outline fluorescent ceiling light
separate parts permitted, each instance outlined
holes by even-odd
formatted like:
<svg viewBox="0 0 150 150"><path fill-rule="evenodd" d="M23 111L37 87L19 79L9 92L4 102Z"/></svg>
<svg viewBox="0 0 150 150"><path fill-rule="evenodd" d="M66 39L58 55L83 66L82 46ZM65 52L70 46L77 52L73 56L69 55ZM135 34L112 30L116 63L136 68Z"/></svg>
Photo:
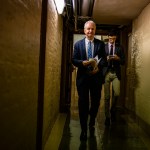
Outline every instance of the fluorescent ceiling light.
<svg viewBox="0 0 150 150"><path fill-rule="evenodd" d="M63 13L65 5L65 1L63 0L54 0L57 8L58 13L61 14Z"/></svg>

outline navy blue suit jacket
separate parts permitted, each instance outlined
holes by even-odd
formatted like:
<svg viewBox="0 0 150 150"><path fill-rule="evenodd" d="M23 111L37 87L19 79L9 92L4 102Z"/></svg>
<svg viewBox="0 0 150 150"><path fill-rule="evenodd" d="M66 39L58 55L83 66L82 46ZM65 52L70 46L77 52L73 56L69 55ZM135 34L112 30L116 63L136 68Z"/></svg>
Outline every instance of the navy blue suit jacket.
<svg viewBox="0 0 150 150"><path fill-rule="evenodd" d="M77 74L77 86L78 86L85 83L88 79L91 76L95 77L92 79L96 81L94 82L98 84L102 83L103 79L104 79L102 75L102 71L104 64L104 60L106 59L105 54L105 46L104 42L98 39L94 38L94 52L93 57L99 56L98 57L99 60L101 57L101 60L98 65L99 69L99 70L96 74L92 75L90 75L89 76L87 67L83 66L82 62L85 60L87 60L86 50L85 43L85 38L75 43L74 48L73 56L72 61L73 65L77 67L78 67Z"/></svg>
<svg viewBox="0 0 150 150"><path fill-rule="evenodd" d="M119 80L121 79L121 65L124 65L125 61L125 57L124 50L122 46L118 44L115 44L115 50L114 54L115 54L120 57L120 61L117 61L113 60L114 69ZM108 44L109 43L105 44L105 51L107 57L109 55L109 51ZM107 65L103 68L103 72L104 76L105 76L108 70L108 63L105 64Z"/></svg>

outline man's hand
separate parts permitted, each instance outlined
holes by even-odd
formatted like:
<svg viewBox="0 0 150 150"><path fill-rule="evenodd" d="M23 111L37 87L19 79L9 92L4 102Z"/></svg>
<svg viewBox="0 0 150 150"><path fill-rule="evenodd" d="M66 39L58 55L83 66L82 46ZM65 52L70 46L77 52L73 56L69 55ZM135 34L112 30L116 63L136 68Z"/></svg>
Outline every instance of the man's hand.
<svg viewBox="0 0 150 150"><path fill-rule="evenodd" d="M87 66L91 64L91 62L87 60L86 60L82 62L83 66Z"/></svg>
<svg viewBox="0 0 150 150"><path fill-rule="evenodd" d="M89 73L93 75L95 74L99 71L98 67L97 67L95 68L94 69L94 70Z"/></svg>
<svg viewBox="0 0 150 150"><path fill-rule="evenodd" d="M115 54L113 56L109 56L108 54L107 59L107 61L116 60L120 61L120 57Z"/></svg>
<svg viewBox="0 0 150 150"><path fill-rule="evenodd" d="M93 75L94 74L96 74L99 70L96 62L98 62L96 60L92 58L93 59L89 59L89 60L90 61L86 60L82 62L83 64L83 66L89 66L93 67L93 71L92 69L89 73Z"/></svg>
<svg viewBox="0 0 150 150"><path fill-rule="evenodd" d="M115 54L113 60L117 60L120 61L120 57L119 56Z"/></svg>

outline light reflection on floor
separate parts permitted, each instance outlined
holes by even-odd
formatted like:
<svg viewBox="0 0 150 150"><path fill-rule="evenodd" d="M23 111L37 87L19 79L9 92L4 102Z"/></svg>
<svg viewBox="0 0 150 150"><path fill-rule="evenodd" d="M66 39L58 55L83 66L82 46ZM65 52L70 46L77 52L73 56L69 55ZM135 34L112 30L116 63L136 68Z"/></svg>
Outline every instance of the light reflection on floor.
<svg viewBox="0 0 150 150"><path fill-rule="evenodd" d="M78 113L77 101L73 102L72 103L71 109L70 114L67 119L64 129L63 135L59 148L59 150L149 150L147 144L145 144L143 140L139 134L140 129L138 128L136 124L131 118L129 114L123 110L118 109L117 118L117 122L113 124L112 123L110 127L105 127L104 122L104 102L102 98L101 101L101 105L99 109L99 112L97 116L95 137L94 138L90 138L88 133L88 138L86 142L80 142L80 138L79 140L81 130L79 122ZM147 137L147 141L150 141L149 137L148 139Z"/></svg>

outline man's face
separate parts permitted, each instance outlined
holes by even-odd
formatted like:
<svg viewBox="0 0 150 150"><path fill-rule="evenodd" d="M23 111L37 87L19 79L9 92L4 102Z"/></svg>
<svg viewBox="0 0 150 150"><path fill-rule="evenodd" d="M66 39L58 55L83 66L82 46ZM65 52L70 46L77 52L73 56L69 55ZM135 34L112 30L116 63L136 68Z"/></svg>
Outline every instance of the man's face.
<svg viewBox="0 0 150 150"><path fill-rule="evenodd" d="M116 36L108 36L109 43L113 44L116 40Z"/></svg>
<svg viewBox="0 0 150 150"><path fill-rule="evenodd" d="M91 23L88 23L84 29L84 32L86 36L89 40L92 40L94 37L96 29L95 24Z"/></svg>

